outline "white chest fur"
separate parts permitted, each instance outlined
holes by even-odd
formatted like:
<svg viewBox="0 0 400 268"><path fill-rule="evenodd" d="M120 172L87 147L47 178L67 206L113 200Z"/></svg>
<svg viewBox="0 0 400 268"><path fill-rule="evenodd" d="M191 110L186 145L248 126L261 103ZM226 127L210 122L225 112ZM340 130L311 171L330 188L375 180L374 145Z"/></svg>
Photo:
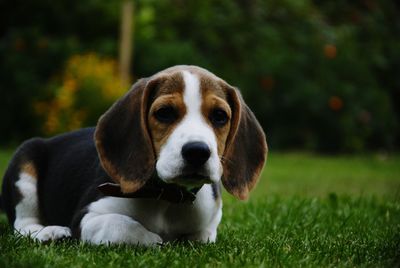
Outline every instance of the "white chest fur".
<svg viewBox="0 0 400 268"><path fill-rule="evenodd" d="M188 239L206 242L214 242L216 238L216 230L222 215L222 203L220 199L215 200L213 196L211 185L204 185L197 194L194 204L173 204L160 200L107 197L101 199L90 204L88 208L88 212L83 218L81 222L81 236L83 240L96 244L107 243L128 243L150 245L179 238L183 236Z"/></svg>

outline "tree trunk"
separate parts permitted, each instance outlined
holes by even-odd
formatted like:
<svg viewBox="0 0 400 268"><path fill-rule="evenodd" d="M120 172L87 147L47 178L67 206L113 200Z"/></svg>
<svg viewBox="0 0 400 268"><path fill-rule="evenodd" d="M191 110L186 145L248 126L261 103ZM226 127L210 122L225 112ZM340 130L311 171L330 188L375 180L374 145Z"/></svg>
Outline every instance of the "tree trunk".
<svg viewBox="0 0 400 268"><path fill-rule="evenodd" d="M119 67L120 77L123 82L130 83L130 75L132 58L133 42L134 22L133 24L134 10L134 5L132 0L125 0L122 4L122 10L121 8L122 17L121 21L120 38L119 61Z"/></svg>

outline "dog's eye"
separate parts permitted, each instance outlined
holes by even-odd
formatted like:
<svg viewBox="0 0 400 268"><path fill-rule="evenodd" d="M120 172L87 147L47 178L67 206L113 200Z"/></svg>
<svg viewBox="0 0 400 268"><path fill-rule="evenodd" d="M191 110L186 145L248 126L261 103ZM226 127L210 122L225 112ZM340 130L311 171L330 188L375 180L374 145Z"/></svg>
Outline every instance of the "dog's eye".
<svg viewBox="0 0 400 268"><path fill-rule="evenodd" d="M164 123L170 123L174 122L177 118L178 116L177 112L173 107L169 106L164 106L166 107L161 107L161 108L154 112L154 116L159 122Z"/></svg>
<svg viewBox="0 0 400 268"><path fill-rule="evenodd" d="M228 121L228 119L229 119L227 114L224 110L217 108L212 111L209 117L209 118L213 125L217 127L221 127L225 125Z"/></svg>

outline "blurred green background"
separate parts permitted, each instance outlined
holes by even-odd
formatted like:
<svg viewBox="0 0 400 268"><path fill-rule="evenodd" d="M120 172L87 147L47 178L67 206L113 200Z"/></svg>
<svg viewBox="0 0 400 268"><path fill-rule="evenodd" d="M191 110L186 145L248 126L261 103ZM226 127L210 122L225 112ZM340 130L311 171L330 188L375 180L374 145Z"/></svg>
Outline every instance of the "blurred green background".
<svg viewBox="0 0 400 268"><path fill-rule="evenodd" d="M92 248L82 244L67 243L55 246L32 244L12 235L6 224L5 214L0 216L0 266L42 267L52 265L70 267L74 264L83 267L102 266L171 266L171 261L177 266L205 265L241 267L254 266L378 266L399 267L400 190L400 1L386 0L325 1L319 0L116 0L112 1L96 0L10 0L0 2L0 181L16 147L22 141L33 136L48 136L95 124L100 115L137 80L176 64L193 64L206 68L240 89L244 97L265 130L270 150L266 167L248 203L240 203L224 191L224 214L217 245L163 248L159 251L134 251L130 248ZM127 14L132 19L124 36L121 29ZM123 72L121 57L131 62L127 73ZM122 57L121 48L125 44L131 55ZM130 11L126 4L134 4Z"/></svg>
<svg viewBox="0 0 400 268"><path fill-rule="evenodd" d="M288 0L284 1L258 0L185 1L181 0L158 1L154 0L135 0L132 15L132 62L130 70L130 82L176 64L195 64L208 69L240 89L265 130L271 150L295 149L333 153L375 151L391 152L399 149L400 128L399 124L400 82L400 20L399 3L390 0L326 1ZM129 83L121 81L118 71L118 59L122 1L33 0L0 1L0 144L12 147L30 136L47 136L88 125L94 125L97 119L111 103L129 88Z"/></svg>

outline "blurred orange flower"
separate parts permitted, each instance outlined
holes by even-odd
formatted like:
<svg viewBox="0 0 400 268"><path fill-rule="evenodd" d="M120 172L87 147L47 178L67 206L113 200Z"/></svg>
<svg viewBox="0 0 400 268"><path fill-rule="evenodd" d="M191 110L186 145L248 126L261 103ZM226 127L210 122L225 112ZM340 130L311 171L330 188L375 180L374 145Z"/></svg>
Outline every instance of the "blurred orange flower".
<svg viewBox="0 0 400 268"><path fill-rule="evenodd" d="M19 37L17 38L16 39L14 45L15 50L20 52L24 50L26 47L25 41L21 38Z"/></svg>
<svg viewBox="0 0 400 268"><path fill-rule="evenodd" d="M326 44L323 49L325 57L329 59L333 59L336 58L337 54L337 47L335 45L331 44Z"/></svg>
<svg viewBox="0 0 400 268"><path fill-rule="evenodd" d="M343 105L343 101L340 97L336 96L331 96L329 99L328 104L330 108L334 111L338 111L342 109L344 104Z"/></svg>
<svg viewBox="0 0 400 268"><path fill-rule="evenodd" d="M271 76L264 76L263 78L262 76L260 83L262 88L266 90L266 91L270 91L274 88L275 84L275 81L273 77Z"/></svg>

